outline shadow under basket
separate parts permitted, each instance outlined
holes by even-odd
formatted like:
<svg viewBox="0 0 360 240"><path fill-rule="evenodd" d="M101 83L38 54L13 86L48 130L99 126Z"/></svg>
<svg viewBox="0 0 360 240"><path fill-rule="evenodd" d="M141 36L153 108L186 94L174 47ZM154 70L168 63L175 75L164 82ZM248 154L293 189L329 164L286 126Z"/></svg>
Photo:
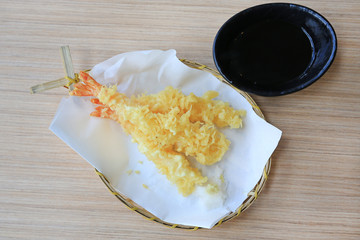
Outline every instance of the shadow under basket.
<svg viewBox="0 0 360 240"><path fill-rule="evenodd" d="M163 221L146 210L128 198L119 193L110 183L104 175L96 169L95 170L96 172L112 194L118 198L121 202L131 210L136 212L141 215L146 219L156 222L170 228L177 228L189 230L194 230L201 229L201 227L193 226L188 226L179 224L175 224ZM270 171L271 165L271 158L269 158L263 170L263 172L259 180L252 190L248 194L248 196L238 208L235 212L232 212L217 222L214 226L215 227L238 216L243 212L250 207L252 203L256 200L259 194L262 190L268 177ZM265 119L263 114L260 109L252 98L246 93L234 87L227 83L221 75L215 70L204 65L184 59L180 59L184 64L192 68L208 72L213 75L222 82L232 87L240 94L251 104L253 109L258 116Z"/></svg>

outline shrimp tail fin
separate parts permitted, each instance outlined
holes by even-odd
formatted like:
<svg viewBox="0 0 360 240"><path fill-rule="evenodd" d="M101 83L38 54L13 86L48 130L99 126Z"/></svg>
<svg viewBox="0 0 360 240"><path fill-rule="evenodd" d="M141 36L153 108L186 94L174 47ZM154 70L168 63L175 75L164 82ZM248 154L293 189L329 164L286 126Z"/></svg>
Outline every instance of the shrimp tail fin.
<svg viewBox="0 0 360 240"><path fill-rule="evenodd" d="M116 115L114 111L108 107L103 106L99 106L95 108L95 112L94 110L90 115L90 116L97 117L108 118L116 121L117 120Z"/></svg>
<svg viewBox="0 0 360 240"><path fill-rule="evenodd" d="M99 93L101 89L102 85L97 82L87 73L82 71L80 71L79 76L80 80L83 80L80 82L75 84L74 86L74 90L70 92L70 95L77 96L97 96Z"/></svg>
<svg viewBox="0 0 360 240"><path fill-rule="evenodd" d="M102 105L103 107L104 104L100 102L98 98L94 98L90 100L92 101L91 102L96 105Z"/></svg>

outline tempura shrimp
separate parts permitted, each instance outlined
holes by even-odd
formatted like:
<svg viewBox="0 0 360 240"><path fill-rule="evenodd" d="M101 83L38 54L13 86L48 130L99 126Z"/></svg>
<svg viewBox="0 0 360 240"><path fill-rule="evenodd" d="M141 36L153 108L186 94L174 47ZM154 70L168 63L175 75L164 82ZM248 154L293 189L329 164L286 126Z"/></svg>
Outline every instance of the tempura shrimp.
<svg viewBox="0 0 360 240"><path fill-rule="evenodd" d="M75 84L74 89L70 94L76 96L93 96L92 103L99 105L90 116L109 118L120 123L126 133L130 134L134 142L138 143L138 150L152 161L162 174L166 175L167 179L176 185L180 193L186 196L192 193L197 185L203 185L209 180L196 168L192 167L186 156L194 156L199 163L210 165L220 161L230 145L230 141L216 128L215 124L221 127L229 125L233 127L240 127L244 112L232 109L229 105L219 101L211 100L215 95L210 93L201 98L192 95L188 100L178 104L170 99L188 97L170 87L157 94L171 96L167 102L161 101L156 101L157 95L144 95L137 97L129 97L116 91L116 86L110 87L103 86L97 82L88 74L80 71L79 77L83 81ZM203 116L194 108L211 108L213 112L218 110L218 114L214 118ZM226 122L226 116L230 119Z"/></svg>

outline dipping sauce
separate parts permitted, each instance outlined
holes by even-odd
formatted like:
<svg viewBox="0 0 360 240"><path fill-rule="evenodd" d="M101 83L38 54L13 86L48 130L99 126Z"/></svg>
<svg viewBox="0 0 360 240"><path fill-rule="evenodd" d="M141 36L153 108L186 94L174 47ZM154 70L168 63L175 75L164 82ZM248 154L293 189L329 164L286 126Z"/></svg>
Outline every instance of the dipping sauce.
<svg viewBox="0 0 360 240"><path fill-rule="evenodd" d="M231 74L230 79L238 79L242 81L248 81L255 85L259 85L259 87L264 87L268 86L275 87L301 75L311 63L313 58L313 50L311 41L303 29L285 21L275 20L267 20L249 26L241 32L233 39L229 43L228 48L229 52L224 52L221 57L229 63L224 66L223 72L227 74Z"/></svg>

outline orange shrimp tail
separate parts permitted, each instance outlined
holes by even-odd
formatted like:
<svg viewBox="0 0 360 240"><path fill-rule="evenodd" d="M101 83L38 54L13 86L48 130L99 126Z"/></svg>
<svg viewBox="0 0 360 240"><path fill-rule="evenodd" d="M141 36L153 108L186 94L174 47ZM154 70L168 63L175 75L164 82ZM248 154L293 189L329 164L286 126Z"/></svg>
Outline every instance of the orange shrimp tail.
<svg viewBox="0 0 360 240"><path fill-rule="evenodd" d="M99 101L100 100L96 98L92 98L94 99L91 99L91 102L96 105L105 105Z"/></svg>
<svg viewBox="0 0 360 240"><path fill-rule="evenodd" d="M108 107L103 106L99 106L95 108L95 111L90 114L90 116L97 117L108 118L116 121L116 116L115 112Z"/></svg>
<svg viewBox="0 0 360 240"><path fill-rule="evenodd" d="M76 83L74 86L74 90L70 92L70 95L77 96L97 96L99 93L102 86L102 85L95 81L88 73L81 71L80 70L79 77L81 81L82 79L82 82Z"/></svg>

